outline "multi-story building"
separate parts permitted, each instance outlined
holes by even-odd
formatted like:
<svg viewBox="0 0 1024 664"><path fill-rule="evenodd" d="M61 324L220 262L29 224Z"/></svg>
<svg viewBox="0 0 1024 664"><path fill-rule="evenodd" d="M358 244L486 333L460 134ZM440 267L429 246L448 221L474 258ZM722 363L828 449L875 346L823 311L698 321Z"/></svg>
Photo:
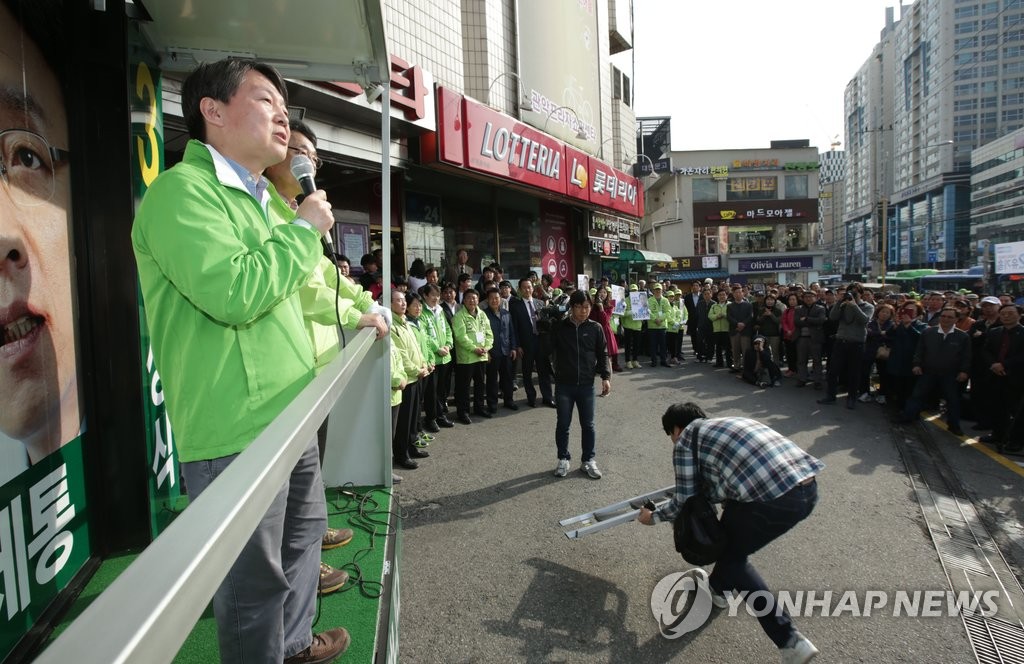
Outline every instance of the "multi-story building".
<svg viewBox="0 0 1024 664"><path fill-rule="evenodd" d="M1024 267L1019 254L1024 238L1024 129L1020 129L978 148L972 154L971 187L971 245L977 254L978 262L983 265L987 288L1021 293L1019 275L1024 272ZM1010 261L1003 260L1004 250L1013 254Z"/></svg>
<svg viewBox="0 0 1024 664"><path fill-rule="evenodd" d="M819 212L819 224L817 232L817 245L824 253L822 270L830 274L845 274L845 229L842 222L842 217L846 160L844 151L838 150L834 144L831 150L819 154L819 190L818 194Z"/></svg>
<svg viewBox="0 0 1024 664"><path fill-rule="evenodd" d="M773 141L771 147L736 150L678 151L668 153L672 171L649 184L642 233L645 248L672 255L673 263L656 266L672 279L685 280L701 276L728 276L737 283L804 282L813 281L822 270L824 252L819 249L819 154L806 141Z"/></svg>
<svg viewBox="0 0 1024 664"><path fill-rule="evenodd" d="M844 217L847 227L847 257L852 267L860 263L876 274L885 268L966 268L974 262L977 248L971 245L969 180L972 150L1024 125L1024 8L1019 0L968 1L918 0L902 7L899 21L894 20L892 10L887 10L885 27L873 52L846 89L846 147L849 157Z"/></svg>

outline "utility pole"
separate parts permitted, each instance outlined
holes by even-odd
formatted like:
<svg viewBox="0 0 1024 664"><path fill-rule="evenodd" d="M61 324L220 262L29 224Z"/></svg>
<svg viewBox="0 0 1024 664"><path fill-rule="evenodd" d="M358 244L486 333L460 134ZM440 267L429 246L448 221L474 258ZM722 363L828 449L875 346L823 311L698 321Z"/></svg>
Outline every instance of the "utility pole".
<svg viewBox="0 0 1024 664"><path fill-rule="evenodd" d="M880 273L880 282L884 290L885 283L887 260L888 216L888 200L887 196L881 196L881 234Z"/></svg>

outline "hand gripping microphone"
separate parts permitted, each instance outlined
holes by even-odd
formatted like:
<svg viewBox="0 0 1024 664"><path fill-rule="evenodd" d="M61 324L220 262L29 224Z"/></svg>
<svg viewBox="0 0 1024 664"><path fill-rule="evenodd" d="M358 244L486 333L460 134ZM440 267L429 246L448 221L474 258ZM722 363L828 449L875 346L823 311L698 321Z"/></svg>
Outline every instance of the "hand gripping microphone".
<svg viewBox="0 0 1024 664"><path fill-rule="evenodd" d="M316 191L316 186L314 178L315 169L310 159L306 156L302 154L297 154L293 158L290 164L290 170L293 176L298 182L303 192L302 196L304 197L309 195ZM333 260L334 255L333 244L330 231L322 236L322 241L324 244L325 254Z"/></svg>

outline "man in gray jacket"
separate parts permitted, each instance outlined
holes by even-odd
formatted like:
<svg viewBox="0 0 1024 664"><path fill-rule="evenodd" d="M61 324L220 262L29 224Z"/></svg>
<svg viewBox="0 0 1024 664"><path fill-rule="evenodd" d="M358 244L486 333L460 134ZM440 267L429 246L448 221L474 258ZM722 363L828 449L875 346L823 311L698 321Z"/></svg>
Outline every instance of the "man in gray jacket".
<svg viewBox="0 0 1024 664"><path fill-rule="evenodd" d="M754 326L753 308L751 303L744 298L743 288L739 285L734 285L732 292L733 300L728 303L727 310L727 319L729 323L729 333L734 364L729 370L738 373L743 371L743 357L746 351L750 349Z"/></svg>
<svg viewBox="0 0 1024 664"><path fill-rule="evenodd" d="M862 300L863 290L861 284L854 282L847 288L842 301L833 306L829 314L829 320L838 325L834 342L828 363L827 392L825 397L818 400L818 404L831 404L836 402L839 381L843 379L848 391L846 405L848 409L854 409L856 402L856 392L859 382L866 335L866 326L874 311L874 306Z"/></svg>

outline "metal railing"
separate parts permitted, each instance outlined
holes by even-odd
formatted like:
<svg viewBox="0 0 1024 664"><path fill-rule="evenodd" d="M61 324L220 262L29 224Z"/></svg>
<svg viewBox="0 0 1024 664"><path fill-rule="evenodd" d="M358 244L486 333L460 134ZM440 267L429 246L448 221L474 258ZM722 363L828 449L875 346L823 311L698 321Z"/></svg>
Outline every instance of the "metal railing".
<svg viewBox="0 0 1024 664"><path fill-rule="evenodd" d="M371 328L355 333L346 347L184 512L35 660L41 664L68 662L106 664L171 662L206 608L216 590L325 417L331 412L333 433L325 463L325 476L359 456L358 483L390 484L390 450L387 435L379 435L383 427L390 433L387 342L377 343ZM367 403L379 406L377 413L367 409Z"/></svg>

